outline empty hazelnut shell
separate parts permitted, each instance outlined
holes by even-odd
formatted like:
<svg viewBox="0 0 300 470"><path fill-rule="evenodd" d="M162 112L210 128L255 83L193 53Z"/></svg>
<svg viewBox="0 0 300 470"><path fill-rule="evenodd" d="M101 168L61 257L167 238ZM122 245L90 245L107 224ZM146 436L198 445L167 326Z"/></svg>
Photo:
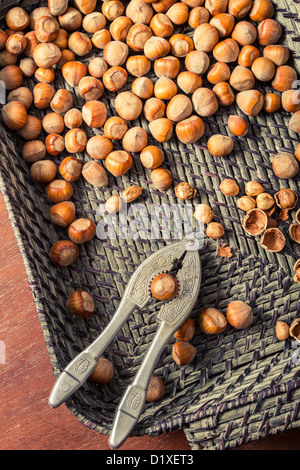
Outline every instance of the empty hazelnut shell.
<svg viewBox="0 0 300 470"><path fill-rule="evenodd" d="M261 242L260 243L262 247L268 251L276 253L277 252L279 252L284 248L285 244L285 237L281 231L277 228L268 228L263 234L261 238Z"/></svg>
<svg viewBox="0 0 300 470"><path fill-rule="evenodd" d="M300 342L300 318L298 318L294 320L290 326L290 336L294 338L295 339Z"/></svg>
<svg viewBox="0 0 300 470"><path fill-rule="evenodd" d="M294 208L297 205L298 201L298 196L294 191L290 189L283 188L278 192L274 195L274 196L277 206L281 208L282 209L286 209L290 210Z"/></svg>
<svg viewBox="0 0 300 470"><path fill-rule="evenodd" d="M299 244L300 244L300 225L297 223L293 223L295 224L291 224L289 228L289 233L293 241L294 241Z"/></svg>
<svg viewBox="0 0 300 470"><path fill-rule="evenodd" d="M298 259L295 264L294 267L295 272L294 281L298 283L300 283L300 259Z"/></svg>
<svg viewBox="0 0 300 470"><path fill-rule="evenodd" d="M300 224L300 209L298 209L295 215L296 222Z"/></svg>
<svg viewBox="0 0 300 470"><path fill-rule="evenodd" d="M262 234L267 228L268 224L268 216L263 210L255 208L255 209L250 210L246 215L243 220L242 225L246 232L253 236L257 236Z"/></svg>

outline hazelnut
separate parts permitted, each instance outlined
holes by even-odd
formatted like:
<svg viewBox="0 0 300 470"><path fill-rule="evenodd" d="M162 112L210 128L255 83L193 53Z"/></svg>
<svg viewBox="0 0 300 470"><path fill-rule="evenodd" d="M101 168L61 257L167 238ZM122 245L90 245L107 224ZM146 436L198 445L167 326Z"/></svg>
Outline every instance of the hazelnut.
<svg viewBox="0 0 300 470"><path fill-rule="evenodd" d="M290 56L290 52L288 48L282 45L269 45L264 48L263 52L263 56L271 60L274 64L278 66L278 67L284 65L288 60Z"/></svg>
<svg viewBox="0 0 300 470"><path fill-rule="evenodd" d="M49 183L46 189L46 195L49 201L53 202L55 204L61 202L68 201L73 195L73 187L70 183L65 180L56 179Z"/></svg>
<svg viewBox="0 0 300 470"><path fill-rule="evenodd" d="M195 209L194 216L197 221L204 224L207 224L211 222L214 216L214 214L209 205L205 204L198 204Z"/></svg>
<svg viewBox="0 0 300 470"><path fill-rule="evenodd" d="M251 67L253 63L256 58L260 57L260 53L258 49L254 46L252 45L248 45L243 47L242 48L238 57L238 63L240 66Z"/></svg>
<svg viewBox="0 0 300 470"><path fill-rule="evenodd" d="M242 225L246 232L253 236L257 236L260 235L267 229L268 225L268 216L263 210L255 208L247 212L247 213L243 220Z"/></svg>
<svg viewBox="0 0 300 470"><path fill-rule="evenodd" d="M232 33L231 37L241 46L251 45L256 41L257 35L257 28L253 24L248 21L239 21L235 26L232 32Z"/></svg>
<svg viewBox="0 0 300 470"><path fill-rule="evenodd" d="M193 39L196 50L206 52L206 53L211 52L218 42L219 40L219 35L217 29L213 25L208 23L204 23L199 25L194 32Z"/></svg>
<svg viewBox="0 0 300 470"><path fill-rule="evenodd" d="M87 143L86 150L89 156L94 159L97 160L102 160L106 158L108 154L112 152L113 150L113 144L111 140L105 136L101 135L97 135L90 138Z"/></svg>
<svg viewBox="0 0 300 470"><path fill-rule="evenodd" d="M105 358L101 357L98 361L96 367L90 375L89 377L89 381L101 385L109 383L113 379L114 373L114 366L111 361Z"/></svg>
<svg viewBox="0 0 300 470"><path fill-rule="evenodd" d="M73 108L68 111L67 112L64 117L64 123L67 128L71 130L72 129L80 128L83 122L81 110L80 110L76 108Z"/></svg>
<svg viewBox="0 0 300 470"><path fill-rule="evenodd" d="M293 88L293 84L297 79L297 74L296 70L291 67L286 65L282 65L282 66L277 67L276 72L274 78L272 82L272 87L276 90L282 92L289 90Z"/></svg>
<svg viewBox="0 0 300 470"><path fill-rule="evenodd" d="M224 228L220 223L214 222L210 222L207 227L206 230L206 234L209 238L218 239L222 238L223 237L225 233L225 229Z"/></svg>
<svg viewBox="0 0 300 470"><path fill-rule="evenodd" d="M134 80L132 84L132 92L137 96L142 99L149 99L153 94L154 89L154 85L151 79L147 77L139 77Z"/></svg>
<svg viewBox="0 0 300 470"><path fill-rule="evenodd" d="M265 190L261 184L261 183L254 181L250 181L246 183L245 188L245 194L251 197L255 197L264 192L265 192Z"/></svg>
<svg viewBox="0 0 300 470"><path fill-rule="evenodd" d="M300 342L300 319L298 318L294 320L290 326L290 336L294 338L295 339Z"/></svg>
<svg viewBox="0 0 300 470"><path fill-rule="evenodd" d="M252 323L253 319L253 313L251 307L242 301L237 300L229 303L227 307L227 313L226 311L227 319L228 323L232 326L237 329L245 329L249 327Z"/></svg>
<svg viewBox="0 0 300 470"><path fill-rule="evenodd" d="M277 205L282 209L287 209L289 210L294 208L297 204L298 200L298 196L294 191L290 189L283 188L278 192L276 193L274 197Z"/></svg>
<svg viewBox="0 0 300 470"><path fill-rule="evenodd" d="M92 77L86 76L81 79L78 85L78 91L81 96L87 101L98 100L102 96L104 92L104 88L100 80L94 77Z"/></svg>
<svg viewBox="0 0 300 470"><path fill-rule="evenodd" d="M273 252L279 252L284 248L285 244L285 238L282 232L277 228L268 228L263 234L260 243L262 247L268 251Z"/></svg>
<svg viewBox="0 0 300 470"><path fill-rule="evenodd" d="M257 208L262 210L267 211L273 207L275 203L273 196L268 193L264 192L259 194L256 199L256 204Z"/></svg>
<svg viewBox="0 0 300 470"><path fill-rule="evenodd" d="M253 63L251 68L252 72L256 79L265 82L269 81L274 77L276 69L275 68L275 64L269 59L265 57L260 57L256 59L255 59Z"/></svg>
<svg viewBox="0 0 300 470"><path fill-rule="evenodd" d="M257 30L258 34L258 41L260 45L265 46L269 45L273 45L277 43L282 34L282 28L280 24L276 21L270 18L263 20L258 26Z"/></svg>
<svg viewBox="0 0 300 470"><path fill-rule="evenodd" d="M300 260L298 259L295 264L294 267L295 273L294 280L295 282L300 283Z"/></svg>
<svg viewBox="0 0 300 470"><path fill-rule="evenodd" d="M274 8L273 3L269 0L254 0L253 5L251 3L251 9L249 15L252 21L259 22L261 22L268 18L271 18L274 14Z"/></svg>
<svg viewBox="0 0 300 470"><path fill-rule="evenodd" d="M228 38L224 40L215 45L213 49L213 57L214 57L216 61L222 61L226 63L231 63L236 61L238 57L240 52L238 43L233 39L232 38Z"/></svg>
<svg viewBox="0 0 300 470"><path fill-rule="evenodd" d="M182 182L174 188L175 193L176 197L182 200L191 199L193 199L196 195L196 191L190 184L186 182Z"/></svg>
<svg viewBox="0 0 300 470"><path fill-rule="evenodd" d="M234 180L230 179L225 179L221 182L220 187L220 189L222 193L226 196L233 197L238 195L240 191L238 184Z"/></svg>
<svg viewBox="0 0 300 470"><path fill-rule="evenodd" d="M22 86L23 84L24 79L23 74L20 68L16 65L9 65L5 67L0 71L0 80L3 81L5 86L6 90L11 91L16 89Z"/></svg>
<svg viewBox="0 0 300 470"><path fill-rule="evenodd" d="M112 140L122 140L125 134L128 130L128 126L125 120L117 116L113 116L107 120L104 126L104 133L106 137Z"/></svg>
<svg viewBox="0 0 300 470"><path fill-rule="evenodd" d="M155 402L159 400L163 397L165 392L165 388L163 380L159 377L154 374L152 374L147 390L146 399L147 402Z"/></svg>
<svg viewBox="0 0 300 470"><path fill-rule="evenodd" d="M75 212L76 212L74 203L70 201L63 201L53 205L50 209L50 218L53 223L63 228L67 227L74 221L75 217Z"/></svg>
<svg viewBox="0 0 300 470"><path fill-rule="evenodd" d="M111 66L121 66L125 63L128 56L129 50L128 45L121 41L109 41L105 46L103 50L103 57L106 62Z"/></svg>
<svg viewBox="0 0 300 470"><path fill-rule="evenodd" d="M167 118L174 122L179 122L184 120L190 117L193 111L192 101L186 95L178 94L172 98L169 102L166 109L166 114Z"/></svg>
<svg viewBox="0 0 300 470"><path fill-rule="evenodd" d="M232 72L230 79L230 84L235 90L240 91L245 91L251 89L253 89L255 84L255 78L253 73L246 67L238 65L239 66L236 66Z"/></svg>
<svg viewBox="0 0 300 470"><path fill-rule="evenodd" d="M151 173L152 186L156 189L160 191L165 191L169 189L173 182L173 179L171 174L169 170L168 170L161 167L154 169Z"/></svg>
<svg viewBox="0 0 300 470"><path fill-rule="evenodd" d="M24 105L17 101L12 101L3 106L2 111L2 118L4 123L9 129L14 130L19 130L23 128L26 124L28 118L28 114L26 109Z"/></svg>
<svg viewBox="0 0 300 470"><path fill-rule="evenodd" d="M92 316L95 312L96 308L95 303L92 297L88 292L81 290L77 290L72 292L68 297L66 306L69 312L75 316L86 318Z"/></svg>
<svg viewBox="0 0 300 470"><path fill-rule="evenodd" d="M107 118L107 110L105 104L101 102L96 100L87 101L82 108L82 117L85 122L89 127L94 128L98 128L102 127L105 122Z"/></svg>
<svg viewBox="0 0 300 470"><path fill-rule="evenodd" d="M164 152L159 148L155 146L146 146L142 151L140 155L140 159L143 166L148 169L155 169L161 166L164 161Z"/></svg>
<svg viewBox="0 0 300 470"><path fill-rule="evenodd" d="M155 140L162 143L168 141L172 138L173 134L173 124L171 120L167 118L160 118L154 120L150 122L149 127L150 132Z"/></svg>
<svg viewBox="0 0 300 470"><path fill-rule="evenodd" d="M122 193L122 199L127 203L133 202L133 201L137 199L141 196L143 191L141 187L134 185L132 185L124 190Z"/></svg>
<svg viewBox="0 0 300 470"><path fill-rule="evenodd" d="M296 111L292 116L289 122L289 128L295 132L298 133L300 133L300 111Z"/></svg>
<svg viewBox="0 0 300 470"><path fill-rule="evenodd" d="M163 273L156 276L151 283L151 292L153 296L156 300L163 301L169 300L173 298L177 295L179 287L177 282L174 277L167 273Z"/></svg>
<svg viewBox="0 0 300 470"><path fill-rule="evenodd" d="M70 61L65 64L62 68L62 73L64 78L68 84L72 87L77 87L80 81L83 77L87 75L87 69L86 65L80 62L76 61Z"/></svg>
<svg viewBox="0 0 300 470"><path fill-rule="evenodd" d="M37 182L42 184L49 183L55 179L57 172L57 167L53 161L49 160L42 160L34 163L33 164L31 168L31 175L33 179Z"/></svg>
<svg viewBox="0 0 300 470"><path fill-rule="evenodd" d="M69 225L68 230L68 235L71 241L77 244L82 244L87 242L91 240L95 237L96 233L96 224L92 221L87 218L81 218L74 221Z"/></svg>
<svg viewBox="0 0 300 470"><path fill-rule="evenodd" d="M241 137L247 136L249 128L247 123L245 119L242 117L235 115L230 115L228 119L228 125L229 129L233 135Z"/></svg>
<svg viewBox="0 0 300 470"><path fill-rule="evenodd" d="M176 124L176 134L179 140L183 143L187 144L191 144L196 142L203 136L205 129L204 123L202 119L198 116L191 116L191 117L180 122Z"/></svg>
<svg viewBox="0 0 300 470"><path fill-rule="evenodd" d="M155 60L165 56L170 52L170 48L171 48L169 41L165 39L160 37L153 36L147 40L144 46L144 53L147 58L151 60Z"/></svg>
<svg viewBox="0 0 300 470"><path fill-rule="evenodd" d="M199 323L200 329L203 333L211 335L220 334L224 332L227 326L227 321L225 316L218 310L210 307L211 308L206 308L200 313L199 318Z"/></svg>
<svg viewBox="0 0 300 470"><path fill-rule="evenodd" d="M170 79L174 79L178 74L180 70L180 62L178 58L176 57L170 56L166 56L155 60L154 65L154 71L157 77L166 77Z"/></svg>
<svg viewBox="0 0 300 470"><path fill-rule="evenodd" d="M148 140L148 135L146 131L142 128L138 126L130 128L126 133L125 133L122 141L123 149L127 151L128 152L136 153L140 152L147 146Z"/></svg>
<svg viewBox="0 0 300 470"><path fill-rule="evenodd" d="M156 98L163 100L169 100L177 94L177 87L173 80L172 80L167 77L162 76L157 80L154 86L154 94Z"/></svg>
<svg viewBox="0 0 300 470"><path fill-rule="evenodd" d="M231 73L229 67L226 63L219 61L213 64L212 64L208 71L207 76L207 80L214 85L215 85L220 82L224 82L228 80L229 80Z"/></svg>
<svg viewBox="0 0 300 470"><path fill-rule="evenodd" d="M124 150L117 150L112 152L106 157L105 161L105 165L108 171L116 177L122 176L128 172L133 164L133 160L131 154Z"/></svg>
<svg viewBox="0 0 300 470"><path fill-rule="evenodd" d="M196 355L197 350L194 346L187 342L179 341L173 345L172 352L172 356L177 365L181 366L182 367L190 364L194 359Z"/></svg>
<svg viewBox="0 0 300 470"><path fill-rule="evenodd" d="M217 97L218 101L221 106L229 106L234 103L235 97L234 93L229 83L225 82L220 82L214 86L212 91L214 92Z"/></svg>
<svg viewBox="0 0 300 470"><path fill-rule="evenodd" d="M182 34L175 34L170 38L169 42L171 47L171 51L174 56L180 58L186 57L188 53L194 49L194 45L193 41L189 36Z"/></svg>
<svg viewBox="0 0 300 470"><path fill-rule="evenodd" d="M264 105L263 109L268 113L273 113L279 110L281 106L281 97L278 95L274 93L267 93L264 98Z"/></svg>
<svg viewBox="0 0 300 470"><path fill-rule="evenodd" d="M118 213L121 210L122 206L122 200L119 196L115 195L113 195L106 201L105 205L105 209L107 213L112 214Z"/></svg>
<svg viewBox="0 0 300 470"><path fill-rule="evenodd" d="M201 24L209 22L210 14L208 10L204 7L200 6L193 7L189 14L188 21L189 26L195 29Z"/></svg>
<svg viewBox="0 0 300 470"><path fill-rule="evenodd" d="M264 96L260 91L256 90L248 90L240 92L236 95L236 102L239 107L243 112L245 114L249 116L255 116L259 114L263 107L264 103Z"/></svg>
<svg viewBox="0 0 300 470"><path fill-rule="evenodd" d="M85 180L93 186L100 187L106 187L108 184L108 177L106 172L102 165L95 161L91 161L83 165L82 172L82 176L83 176Z"/></svg>
<svg viewBox="0 0 300 470"><path fill-rule="evenodd" d="M227 136L223 136L222 134L218 134L210 137L207 144L208 148L208 151L215 157L221 157L229 155L232 151L234 146L234 140Z"/></svg>
<svg viewBox="0 0 300 470"><path fill-rule="evenodd" d="M289 325L285 322L281 321L277 321L275 329L277 338L278 340L283 341L289 338L290 334L290 330Z"/></svg>
<svg viewBox="0 0 300 470"><path fill-rule="evenodd" d="M293 155L289 153L285 152L279 152L273 159L272 164L273 170L275 174L278 178L284 179L288 179L293 178L298 174L299 170L299 165L297 161Z"/></svg>
<svg viewBox="0 0 300 470"><path fill-rule="evenodd" d="M246 212L247 212L255 208L256 207L256 203L255 199L249 196L243 196L237 200L237 206L242 210Z"/></svg>
<svg viewBox="0 0 300 470"><path fill-rule="evenodd" d="M53 264L64 267L68 266L72 264L76 261L79 256L79 250L77 245L73 242L69 240L63 240L55 243L52 247L50 253L50 258Z"/></svg>
<svg viewBox="0 0 300 470"><path fill-rule="evenodd" d="M201 87L194 92L192 96L192 100L196 113L201 117L207 117L215 114L218 109L219 105L218 100L214 92L207 88Z"/></svg>
<svg viewBox="0 0 300 470"><path fill-rule="evenodd" d="M131 121L137 119L140 115L142 111L143 105L141 99L132 93L128 91L124 92L118 94L115 100L115 108L120 117L126 120Z"/></svg>
<svg viewBox="0 0 300 470"><path fill-rule="evenodd" d="M191 318L189 316L174 334L174 337L179 341L183 341L188 342L192 340L194 336L196 330L196 326L195 321Z"/></svg>
<svg viewBox="0 0 300 470"><path fill-rule="evenodd" d="M209 57L207 53L203 51L196 50L194 51L189 52L185 58L185 66L188 71L193 72L197 74L202 75L207 71L210 65L210 61Z"/></svg>
<svg viewBox="0 0 300 470"><path fill-rule="evenodd" d="M163 13L158 13L152 17L150 24L150 27L154 34L154 35L159 37L166 38L170 37L173 33L174 31L174 27L170 17Z"/></svg>
<svg viewBox="0 0 300 470"><path fill-rule="evenodd" d="M78 180L80 178L83 164L82 164L81 160L78 159L72 156L69 156L64 159L61 163L59 167L59 169L60 173L65 180L70 182L74 182Z"/></svg>
<svg viewBox="0 0 300 470"><path fill-rule="evenodd" d="M40 160L44 159L46 155L46 147L44 143L38 140L31 140L33 141L26 142L23 147L22 154L22 156L27 163L33 163Z"/></svg>
<svg viewBox="0 0 300 470"><path fill-rule="evenodd" d="M178 75L177 80L177 84L179 88L187 94L192 94L197 89L202 86L202 78L196 73L188 71L183 71Z"/></svg>
<svg viewBox="0 0 300 470"><path fill-rule="evenodd" d="M166 106L164 102L160 99L155 97L153 97L145 101L144 108L144 115L146 119L150 122L154 121L155 119L159 119L164 117L165 115Z"/></svg>
<svg viewBox="0 0 300 470"><path fill-rule="evenodd" d="M234 27L235 21L233 15L232 15L228 13L225 12L214 15L210 21L210 24L214 26L217 30L220 38L228 36L232 31Z"/></svg>

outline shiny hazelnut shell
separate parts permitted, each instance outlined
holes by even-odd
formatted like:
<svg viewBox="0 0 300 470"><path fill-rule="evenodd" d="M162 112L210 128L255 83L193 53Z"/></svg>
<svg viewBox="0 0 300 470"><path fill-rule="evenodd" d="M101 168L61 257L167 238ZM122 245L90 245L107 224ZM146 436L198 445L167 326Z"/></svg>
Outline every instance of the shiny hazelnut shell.
<svg viewBox="0 0 300 470"><path fill-rule="evenodd" d="M68 311L74 315L79 317L86 318L92 316L95 312L96 307L94 301L92 297L89 293L82 290L73 291L69 296L67 300L67 304L66 304Z"/></svg>
<svg viewBox="0 0 300 470"><path fill-rule="evenodd" d="M170 300L176 296L178 292L179 288L178 283L174 277L167 273L163 273L156 276L151 283L151 293L155 299L161 301Z"/></svg>
<svg viewBox="0 0 300 470"><path fill-rule="evenodd" d="M110 383L113 378L115 369L114 368L114 364L113 366L112 362L105 358L101 357L98 361L96 368L92 372L89 377L89 381L93 382L94 383L102 385Z"/></svg>
<svg viewBox="0 0 300 470"><path fill-rule="evenodd" d="M224 332L227 326L227 321L225 316L218 310L214 308L210 307L203 309L199 316L199 322L200 330L204 333L209 335L220 334Z"/></svg>
<svg viewBox="0 0 300 470"><path fill-rule="evenodd" d="M253 313L251 307L242 301L237 300L229 303L227 307L227 311L226 314L228 323L232 326L237 329L245 329L249 327L252 323L253 319Z"/></svg>

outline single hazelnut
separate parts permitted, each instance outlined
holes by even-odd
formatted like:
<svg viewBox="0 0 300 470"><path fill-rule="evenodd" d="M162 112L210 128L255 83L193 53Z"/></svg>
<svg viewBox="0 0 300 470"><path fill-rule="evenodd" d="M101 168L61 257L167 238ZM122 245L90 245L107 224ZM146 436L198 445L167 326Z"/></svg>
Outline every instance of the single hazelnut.
<svg viewBox="0 0 300 470"><path fill-rule="evenodd" d="M49 201L53 202L55 204L61 202L68 201L73 195L73 187L70 182L68 182L65 180L57 179L49 183L46 189L46 195Z"/></svg>
<svg viewBox="0 0 300 470"><path fill-rule="evenodd" d="M182 121L177 123L175 128L176 134L179 140L183 143L187 144L191 144L197 142L203 135L205 131L204 121L198 116L194 115Z"/></svg>
<svg viewBox="0 0 300 470"><path fill-rule="evenodd" d="M219 103L217 98L214 92L209 89L204 87L200 87L194 92L192 96L192 100L196 113L201 117L207 117L215 114L219 107Z"/></svg>
<svg viewBox="0 0 300 470"><path fill-rule="evenodd" d="M159 400L163 397L165 392L165 388L163 380L159 377L154 374L152 374L147 390L146 399L147 402L155 402Z"/></svg>
<svg viewBox="0 0 300 470"><path fill-rule="evenodd" d="M174 334L174 337L179 341L183 341L188 342L192 340L195 334L196 329L196 325L194 320L193 319L189 317L184 322Z"/></svg>
<svg viewBox="0 0 300 470"><path fill-rule="evenodd" d="M246 183L245 188L245 194L251 197L255 197L259 195L260 194L265 192L265 190L261 184L261 183L254 181L250 181Z"/></svg>
<svg viewBox="0 0 300 470"><path fill-rule="evenodd" d="M282 232L277 228L268 228L263 234L261 238L261 242L260 243L262 247L268 251L273 252L281 252L285 245L285 238Z"/></svg>
<svg viewBox="0 0 300 470"><path fill-rule="evenodd" d="M208 151L215 157L221 157L229 155L232 151L234 146L234 142L232 138L221 134L217 134L210 137L207 144L208 148Z"/></svg>
<svg viewBox="0 0 300 470"><path fill-rule="evenodd" d="M100 187L106 187L108 184L108 176L105 170L101 164L95 161L91 161L84 164L84 165L82 169L82 175L87 182L93 186Z"/></svg>
<svg viewBox="0 0 300 470"><path fill-rule="evenodd" d="M289 325L285 322L281 321L277 321L275 329L277 338L278 340L283 341L289 338L290 334L290 330Z"/></svg>
<svg viewBox="0 0 300 470"><path fill-rule="evenodd" d="M92 372L89 377L89 380L94 383L102 385L104 384L108 384L113 378L115 369L114 368L114 364L113 366L112 362L105 358L101 357L98 361L96 368Z"/></svg>
<svg viewBox="0 0 300 470"><path fill-rule="evenodd" d="M298 223L294 223L289 226L289 233L292 240L299 244L300 244L300 226Z"/></svg>
<svg viewBox="0 0 300 470"><path fill-rule="evenodd" d="M204 224L207 224L211 222L214 216L214 214L209 205L205 204L198 204L195 209L194 216L197 221Z"/></svg>
<svg viewBox="0 0 300 470"><path fill-rule="evenodd" d="M148 146L144 148L140 154L140 159L142 164L145 168L153 170L161 166L164 161L164 152L159 148L155 146Z"/></svg>
<svg viewBox="0 0 300 470"><path fill-rule="evenodd" d="M71 241L77 244L82 244L87 242L91 240L95 237L96 233L96 224L91 220L87 218L81 218L74 221L69 225L68 230L68 235Z"/></svg>
<svg viewBox="0 0 300 470"><path fill-rule="evenodd" d="M51 160L39 160L41 161L37 161L32 165L31 170L31 175L33 179L37 182L42 184L49 183L55 179L57 172L57 167L55 163Z"/></svg>
<svg viewBox="0 0 300 470"><path fill-rule="evenodd" d="M160 191L165 191L169 189L173 182L173 179L170 171L161 167L152 170L151 174L152 186L156 189Z"/></svg>
<svg viewBox="0 0 300 470"><path fill-rule="evenodd" d="M182 367L191 364L191 363L194 359L196 355L197 349L191 344L187 342L179 341L173 345L172 352L172 356L177 365L181 366Z"/></svg>
<svg viewBox="0 0 300 470"><path fill-rule="evenodd" d="M228 119L228 126L231 133L236 136L243 137L247 135L249 130L249 129L248 125L246 121L243 117L235 115L230 115Z"/></svg>
<svg viewBox="0 0 300 470"><path fill-rule="evenodd" d="M246 212L247 212L255 208L256 207L256 203L255 199L249 196L243 196L237 200L237 206L242 210Z"/></svg>
<svg viewBox="0 0 300 470"><path fill-rule="evenodd" d="M266 213L262 210L256 208L249 211L248 211L243 220L242 225L246 232L253 236L257 236L262 234L267 229L268 225L268 217Z"/></svg>
<svg viewBox="0 0 300 470"><path fill-rule="evenodd" d="M69 240L62 240L55 243L52 247L50 253L50 258L53 264L64 267L68 266L72 264L76 261L79 256L79 249L77 245L73 242Z"/></svg>
<svg viewBox="0 0 300 470"><path fill-rule="evenodd" d="M133 160L131 154L124 150L116 150L110 153L109 153L105 160L105 165L108 171L116 177L122 176L128 172L133 164Z"/></svg>
<svg viewBox="0 0 300 470"><path fill-rule="evenodd" d="M167 273L163 273L156 276L151 283L151 292L154 298L160 301L170 300L175 297L178 293L179 287L177 282L174 277Z"/></svg>
<svg viewBox="0 0 300 470"><path fill-rule="evenodd" d="M133 202L133 201L137 199L141 196L143 191L142 188L136 185L131 185L122 192L122 199L127 203Z"/></svg>
<svg viewBox="0 0 300 470"><path fill-rule="evenodd" d="M69 201L63 201L53 205L50 209L50 218L53 223L63 228L67 227L74 221L75 217L75 211L76 213L75 205L73 202Z"/></svg>
<svg viewBox="0 0 300 470"><path fill-rule="evenodd" d="M214 240L219 239L223 237L225 233L225 229L224 228L220 223L216 222L210 222L207 227L206 230L206 234L209 238L216 239Z"/></svg>
<svg viewBox="0 0 300 470"><path fill-rule="evenodd" d="M68 297L66 306L68 311L74 315L79 317L86 318L92 316L95 312L96 308L94 300L92 296L88 292L81 290L77 290L72 292Z"/></svg>
<svg viewBox="0 0 300 470"><path fill-rule="evenodd" d="M275 174L278 178L284 179L288 179L293 178L298 174L299 170L299 165L297 161L293 155L289 153L285 152L279 152L273 159L272 164L273 170Z"/></svg>
<svg viewBox="0 0 300 470"><path fill-rule="evenodd" d="M237 329L246 329L252 324L253 320L253 313L251 307L242 301L237 300L229 303L227 307L227 313L226 311L227 319L228 323L232 326Z"/></svg>
<svg viewBox="0 0 300 470"><path fill-rule="evenodd" d="M115 214L119 212L121 210L122 206L122 199L117 195L112 195L105 203L105 209L108 214Z"/></svg>
<svg viewBox="0 0 300 470"><path fill-rule="evenodd" d="M225 179L221 182L220 187L220 189L222 193L226 196L233 197L238 195L240 191L240 189L238 185L235 180L229 179Z"/></svg>
<svg viewBox="0 0 300 470"><path fill-rule="evenodd" d="M199 323L200 329L203 333L211 335L220 334L224 332L227 326L227 321L225 316L218 310L210 307L211 308L206 308L200 313L199 318Z"/></svg>
<svg viewBox="0 0 300 470"><path fill-rule="evenodd" d="M240 92L236 95L236 102L239 107L246 115L251 116L257 116L262 109L264 104L264 96L260 91L256 90L248 90Z"/></svg>
<svg viewBox="0 0 300 470"><path fill-rule="evenodd" d="M71 156L69 156L64 159L60 164L59 169L60 173L65 180L70 182L74 182L78 180L80 178L83 164L82 161L75 157Z"/></svg>
<svg viewBox="0 0 300 470"><path fill-rule="evenodd" d="M182 182L174 188L175 194L178 199L184 200L189 199L193 199L196 195L196 191L190 184L186 182Z"/></svg>
<svg viewBox="0 0 300 470"><path fill-rule="evenodd" d="M275 201L272 195L268 193L264 192L259 194L256 199L256 204L257 208L262 210L267 211L273 207L275 203Z"/></svg>

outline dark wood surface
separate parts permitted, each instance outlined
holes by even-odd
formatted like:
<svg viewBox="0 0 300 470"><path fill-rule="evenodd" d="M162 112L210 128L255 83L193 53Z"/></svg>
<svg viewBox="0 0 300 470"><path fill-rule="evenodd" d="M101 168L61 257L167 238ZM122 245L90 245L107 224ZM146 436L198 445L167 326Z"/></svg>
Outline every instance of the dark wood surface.
<svg viewBox="0 0 300 470"><path fill-rule="evenodd" d="M51 409L48 404L48 396L54 382L54 378L41 327L28 284L24 267L2 197L0 196L0 342L1 349L0 358L0 450L108 450L108 438L85 427L63 406L55 410ZM179 430L156 437L133 437L128 439L120 450L171 450L191 450L183 432ZM239 450L272 450L300 450L300 429L274 436L243 446ZM3 345L5 345L5 362L3 358Z"/></svg>

